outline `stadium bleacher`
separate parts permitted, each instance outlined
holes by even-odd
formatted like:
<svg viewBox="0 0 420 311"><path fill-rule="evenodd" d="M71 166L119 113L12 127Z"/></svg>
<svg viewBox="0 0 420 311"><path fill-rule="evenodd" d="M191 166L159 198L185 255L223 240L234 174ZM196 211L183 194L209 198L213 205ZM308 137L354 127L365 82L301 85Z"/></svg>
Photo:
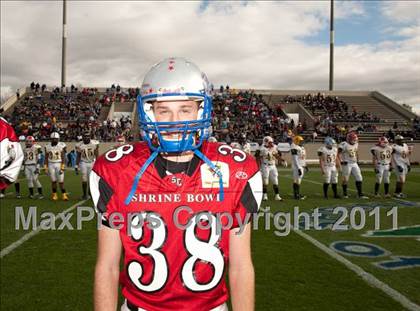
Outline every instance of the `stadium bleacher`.
<svg viewBox="0 0 420 311"><path fill-rule="evenodd" d="M109 89L87 88L78 88L73 85L65 90L55 87L51 88L32 82L23 95L16 98L16 102L8 107L4 114L14 127L18 136L32 135L39 141L48 140L51 132L56 131L60 133L64 141L77 141L85 130L89 130L98 139L102 141L115 141L119 135L124 135L129 142L135 138L131 132L134 104L138 89L129 89L125 92L119 86L112 85Z"/></svg>
<svg viewBox="0 0 420 311"><path fill-rule="evenodd" d="M412 141L420 141L418 121L415 115L378 92L277 91L273 90L235 90L227 86L219 89L214 95L214 112L213 133L220 140L228 142L247 140L260 142L265 135L270 135L278 142L286 142L292 134L300 134L315 142L321 142L325 136L330 135L339 140L343 139L348 131L357 130L361 142L373 142L385 134L391 139L397 134L402 134ZM76 140L84 130L89 129L100 141L114 141L118 135L125 135L129 141L139 138L136 111L136 97L139 92L138 88L123 88L114 84L109 88L84 88L72 86L63 90L33 82L19 99L6 110L5 115L11 121L19 135L33 135L39 140L47 140L51 131L58 130L63 136L64 140ZM299 114L299 122L289 117L291 113Z"/></svg>

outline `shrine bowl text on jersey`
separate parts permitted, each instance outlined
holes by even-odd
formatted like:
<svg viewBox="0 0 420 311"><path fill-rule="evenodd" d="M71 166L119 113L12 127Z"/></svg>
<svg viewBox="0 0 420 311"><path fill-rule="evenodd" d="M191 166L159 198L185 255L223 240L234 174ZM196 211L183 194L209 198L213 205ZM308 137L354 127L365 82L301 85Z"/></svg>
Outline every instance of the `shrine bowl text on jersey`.
<svg viewBox="0 0 420 311"><path fill-rule="evenodd" d="M130 203L125 206L124 201L129 192L135 176L139 169L150 156L150 150L145 142L132 145L124 145L108 152L96 161L90 179L92 197L98 211L102 213L103 224L109 224L113 219L113 214L119 213L123 216L119 223L120 236L125 250L124 267L120 277L123 295L133 304L147 310L208 310L223 304L228 298L228 290L224 279L228 264L229 248L229 231L226 227L236 228L248 220L249 214L257 212L262 198L262 182L260 173L255 159L241 150L219 143L204 143L200 151L216 165L223 174L224 200L219 201L219 181L217 175L195 155L182 172L171 171L162 157L158 156L144 174ZM217 228L216 217L223 213L232 217L222 217L221 221L224 228ZM153 222L156 226L147 226ZM229 218L233 221L228 224Z"/></svg>

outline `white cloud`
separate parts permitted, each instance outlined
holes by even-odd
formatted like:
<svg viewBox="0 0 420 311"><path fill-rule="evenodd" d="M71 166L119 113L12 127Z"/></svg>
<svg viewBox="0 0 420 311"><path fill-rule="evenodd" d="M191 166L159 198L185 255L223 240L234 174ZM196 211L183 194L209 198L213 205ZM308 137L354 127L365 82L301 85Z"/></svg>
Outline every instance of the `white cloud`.
<svg viewBox="0 0 420 311"><path fill-rule="evenodd" d="M381 4L381 13L386 17L393 23L404 23L419 22L420 18L420 2L416 1L410 1L383 1Z"/></svg>
<svg viewBox="0 0 420 311"><path fill-rule="evenodd" d="M346 18L358 16L366 16L366 11L362 1L335 1L335 8L334 12L336 18Z"/></svg>
<svg viewBox="0 0 420 311"><path fill-rule="evenodd" d="M183 56L196 62L215 84L229 84L235 87L255 88L302 89L326 89L328 85L328 46L305 43L305 38L324 32L328 37L329 1L283 2L211 2L204 11L198 2L81 2L68 2L68 83L80 83L84 85L107 86L115 82L125 86L139 85L144 74L152 64L167 56ZM1 86L18 87L29 83L33 80L55 85L60 83L61 41L61 4L57 2L1 2ZM335 73L337 89L376 89L408 103L420 102L418 35L415 31L401 30L405 33L405 40L385 42L377 45L349 45L336 47ZM349 18L366 15L362 2L339 1L336 6L336 18ZM413 25L403 25L409 28Z"/></svg>

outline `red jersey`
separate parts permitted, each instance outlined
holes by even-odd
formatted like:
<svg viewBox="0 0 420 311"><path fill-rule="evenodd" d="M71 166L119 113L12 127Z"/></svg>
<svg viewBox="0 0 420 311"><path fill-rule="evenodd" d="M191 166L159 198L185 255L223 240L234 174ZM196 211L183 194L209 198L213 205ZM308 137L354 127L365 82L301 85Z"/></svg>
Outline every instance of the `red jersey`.
<svg viewBox="0 0 420 311"><path fill-rule="evenodd" d="M135 176L150 155L150 151L146 143L142 142L132 145L125 145L108 152L97 160L90 177L92 198L104 224L111 225L112 220L120 226L119 231L124 250L124 268L119 276L123 295L131 304L149 311L174 310L209 310L223 304L228 298L228 290L225 283L225 276L229 255L229 230L249 221L251 214L257 212L262 198L262 179L255 159L242 151L221 143L204 143L200 151L221 170L223 175L224 193L224 201L219 201L219 177L202 161L196 156L189 162L184 164L168 161L158 156L145 172L130 203L125 206L124 201L129 193ZM185 165L183 172L176 172L170 164Z"/></svg>
<svg viewBox="0 0 420 311"><path fill-rule="evenodd" d="M19 173L24 157L22 149L18 139L11 125L6 121L0 117L0 190L4 189L11 183L15 181Z"/></svg>

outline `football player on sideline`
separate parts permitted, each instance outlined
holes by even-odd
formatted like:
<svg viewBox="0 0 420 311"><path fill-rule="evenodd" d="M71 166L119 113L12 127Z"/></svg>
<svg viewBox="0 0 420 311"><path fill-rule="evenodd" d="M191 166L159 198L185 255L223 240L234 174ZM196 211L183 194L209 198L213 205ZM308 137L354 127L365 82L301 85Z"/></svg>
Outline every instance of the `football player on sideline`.
<svg viewBox="0 0 420 311"><path fill-rule="evenodd" d="M406 180L406 175L410 172L411 168L409 158L411 152L408 146L404 141L404 137L398 134L395 138L395 143L392 147L393 151L392 152L392 158L393 168L395 169L395 173L397 177L396 187L395 191L394 196L398 198L403 198L406 196L402 192L404 184Z"/></svg>
<svg viewBox="0 0 420 311"><path fill-rule="evenodd" d="M391 166L392 154L393 148L389 145L389 141L385 136L379 138L379 140L377 144L371 148L372 160L376 177L376 181L375 185L374 190L375 197L380 197L379 189L383 179L384 183L384 195L386 198L390 198L389 190Z"/></svg>
<svg viewBox="0 0 420 311"><path fill-rule="evenodd" d="M120 135L118 136L116 141L117 141L116 147L121 146L125 144L126 144L125 136L124 135Z"/></svg>
<svg viewBox="0 0 420 311"><path fill-rule="evenodd" d="M24 161L25 175L28 183L29 193L30 193L29 197L34 199L34 184L37 188L38 192L38 198L43 200L43 192L42 185L39 180L40 166L40 160L42 152L42 147L34 142L36 141L33 136L27 136L26 139L24 153Z"/></svg>
<svg viewBox="0 0 420 311"><path fill-rule="evenodd" d="M241 134L239 140L239 142L243 151L248 154L251 154L251 146L249 142L246 138L246 134Z"/></svg>
<svg viewBox="0 0 420 311"><path fill-rule="evenodd" d="M354 177L359 199L368 199L368 197L363 194L362 189L362 183L363 179L360 168L358 164L358 137L355 132L351 132L347 134L346 141L341 142L338 147L338 156L342 169L342 181L343 197L348 199L348 191L347 193L348 181L351 174Z"/></svg>
<svg viewBox="0 0 420 311"><path fill-rule="evenodd" d="M80 166L80 170L82 179L82 185L83 195L82 199L86 200L89 198L87 192L88 183L88 179L95 161L98 157L99 149L99 142L91 139L91 135L88 131L83 133L82 141L76 144L77 157L76 162L75 168L76 172Z"/></svg>
<svg viewBox="0 0 420 311"><path fill-rule="evenodd" d="M303 200L307 197L300 194L300 185L305 173L309 170L306 164L306 151L303 145L304 144L304 140L302 136L297 135L293 137L293 142L290 147L292 158L293 183L293 188L294 198L298 200Z"/></svg>
<svg viewBox="0 0 420 311"><path fill-rule="evenodd" d="M274 200L283 201L279 194L278 179L278 170L276 164L276 159L280 163L282 163L285 167L288 163L282 158L282 154L278 150L274 143L272 136L264 136L262 145L256 152L255 156L260 166L260 170L262 174L263 180L263 199L264 201L268 200L267 188L270 181L272 184L273 190L275 194Z"/></svg>
<svg viewBox="0 0 420 311"><path fill-rule="evenodd" d="M58 181L62 195L62 199L65 201L69 200L68 196L64 187L64 175L65 165L66 147L65 143L59 141L60 137L59 133L53 132L50 137L51 137L51 141L45 147L45 164L44 168L46 172L50 177L52 184L52 200L56 201L58 200L57 189L57 181Z"/></svg>
<svg viewBox="0 0 420 311"><path fill-rule="evenodd" d="M211 120L212 106L208 80L196 65L182 58L169 58L153 66L145 76L138 99L139 123L144 142L121 146L106 153L97 159L90 176L90 187L93 201L104 225L98 232L98 254L95 272L94 303L96 311L117 309L119 279L125 301L121 310L227 311L228 292L224 274L229 273L229 284L233 311L254 311L254 272L250 249L251 227L247 215L257 212L262 199L262 179L255 159L240 150L225 144L207 142ZM124 267L118 276L121 254L124 254ZM223 212L222 226L215 216Z"/></svg>
<svg viewBox="0 0 420 311"><path fill-rule="evenodd" d="M4 191L9 185L17 180L24 157L21 146L17 137L11 125L4 119L0 116L0 190ZM0 197L4 197L4 193L2 191Z"/></svg>
<svg viewBox="0 0 420 311"><path fill-rule="evenodd" d="M323 188L324 198L328 198L328 190L330 183L333 191L334 198L339 198L337 191L338 173L337 168L338 166L340 170L340 164L337 158L337 150L336 143L334 139L330 137L326 137L324 142L325 146L320 147L318 151L319 161L322 175L324 176L324 181Z"/></svg>

